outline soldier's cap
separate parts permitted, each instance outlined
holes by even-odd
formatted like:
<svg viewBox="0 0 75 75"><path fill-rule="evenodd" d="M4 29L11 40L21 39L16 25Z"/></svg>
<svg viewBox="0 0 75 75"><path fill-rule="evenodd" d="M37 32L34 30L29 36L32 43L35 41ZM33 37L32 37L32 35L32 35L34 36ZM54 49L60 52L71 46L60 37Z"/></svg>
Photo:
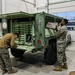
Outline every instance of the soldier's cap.
<svg viewBox="0 0 75 75"><path fill-rule="evenodd" d="M19 36L19 34L18 33L13 33L16 35L17 35L18 38Z"/></svg>

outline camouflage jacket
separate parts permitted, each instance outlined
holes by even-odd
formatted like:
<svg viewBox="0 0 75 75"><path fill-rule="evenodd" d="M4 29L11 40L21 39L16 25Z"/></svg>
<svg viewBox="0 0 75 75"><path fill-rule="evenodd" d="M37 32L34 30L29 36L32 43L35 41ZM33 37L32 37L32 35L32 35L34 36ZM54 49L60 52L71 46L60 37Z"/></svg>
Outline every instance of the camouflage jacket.
<svg viewBox="0 0 75 75"><path fill-rule="evenodd" d="M65 25L61 26L59 26L56 33L55 34L55 35L57 39L57 41L62 42L66 41L67 28L67 26Z"/></svg>

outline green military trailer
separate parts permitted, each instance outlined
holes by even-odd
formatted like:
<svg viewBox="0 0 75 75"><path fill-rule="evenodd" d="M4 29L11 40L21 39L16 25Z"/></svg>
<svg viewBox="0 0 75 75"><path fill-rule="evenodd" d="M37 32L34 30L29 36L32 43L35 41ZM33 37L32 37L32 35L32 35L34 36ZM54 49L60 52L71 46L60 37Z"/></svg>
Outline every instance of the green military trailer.
<svg viewBox="0 0 75 75"><path fill-rule="evenodd" d="M1 14L0 17L2 19L3 27L2 25L3 31L3 35L9 32L10 33L19 33L20 37L19 35L19 38L15 41L18 46L19 44L19 47L17 48L12 48L11 50L11 54L15 57L20 57L25 53L31 51L31 52L42 51L44 55L44 58L46 63L52 65L53 63L54 65L57 60L57 55L56 51L57 53L56 41L56 37L54 35L56 31L54 29L50 28L47 27L48 23L52 23L56 24L58 20L62 19L61 18L50 14L48 14L44 12L32 14L27 13L23 12L17 12L15 13Z"/></svg>

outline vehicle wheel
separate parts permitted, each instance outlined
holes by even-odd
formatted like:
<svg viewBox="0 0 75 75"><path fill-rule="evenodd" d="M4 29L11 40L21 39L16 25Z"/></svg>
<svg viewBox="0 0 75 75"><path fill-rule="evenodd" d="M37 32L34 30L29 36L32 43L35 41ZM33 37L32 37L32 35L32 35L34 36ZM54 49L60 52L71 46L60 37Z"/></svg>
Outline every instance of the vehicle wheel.
<svg viewBox="0 0 75 75"><path fill-rule="evenodd" d="M19 49L11 48L11 54L15 57L21 57L24 53L25 51Z"/></svg>
<svg viewBox="0 0 75 75"><path fill-rule="evenodd" d="M57 50L56 43L55 42L51 42L49 45L49 47L47 47L44 53L44 57L46 64L52 65L56 63L57 59Z"/></svg>

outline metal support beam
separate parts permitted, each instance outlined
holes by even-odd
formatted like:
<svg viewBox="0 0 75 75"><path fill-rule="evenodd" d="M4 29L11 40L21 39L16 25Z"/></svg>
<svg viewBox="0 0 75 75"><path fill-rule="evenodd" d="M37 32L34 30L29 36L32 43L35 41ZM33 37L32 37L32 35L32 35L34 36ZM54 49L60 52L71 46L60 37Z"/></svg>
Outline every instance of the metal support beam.
<svg viewBox="0 0 75 75"><path fill-rule="evenodd" d="M0 0L0 14L2 14L2 0Z"/></svg>
<svg viewBox="0 0 75 75"><path fill-rule="evenodd" d="M27 3L31 4L35 6L35 4L31 2L25 0L21 0Z"/></svg>
<svg viewBox="0 0 75 75"><path fill-rule="evenodd" d="M35 12L37 12L37 2L38 1L34 0L34 1L35 6L34 4Z"/></svg>
<svg viewBox="0 0 75 75"><path fill-rule="evenodd" d="M34 0L34 7L36 7L36 0Z"/></svg>
<svg viewBox="0 0 75 75"><path fill-rule="evenodd" d="M49 0L47 0L47 13L49 13Z"/></svg>
<svg viewBox="0 0 75 75"><path fill-rule="evenodd" d="M28 8L26 2L26 0L21 0L24 1L26 8L26 9L28 13Z"/></svg>

